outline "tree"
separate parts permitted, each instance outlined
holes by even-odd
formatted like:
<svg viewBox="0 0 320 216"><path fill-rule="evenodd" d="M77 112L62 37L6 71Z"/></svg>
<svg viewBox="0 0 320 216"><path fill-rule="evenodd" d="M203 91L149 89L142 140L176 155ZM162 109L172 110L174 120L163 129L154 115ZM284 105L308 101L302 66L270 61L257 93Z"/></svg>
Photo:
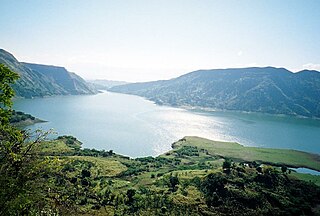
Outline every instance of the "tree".
<svg viewBox="0 0 320 216"><path fill-rule="evenodd" d="M223 169L230 169L232 164L232 160L228 158L227 157L223 163Z"/></svg>
<svg viewBox="0 0 320 216"><path fill-rule="evenodd" d="M227 157L223 163L223 169L225 173L229 174L231 169L232 164L232 160L228 158Z"/></svg>
<svg viewBox="0 0 320 216"><path fill-rule="evenodd" d="M283 165L282 167L281 165L281 169L282 173L286 173L288 169L287 166Z"/></svg>
<svg viewBox="0 0 320 216"><path fill-rule="evenodd" d="M132 205L134 201L134 195L136 194L136 190L134 189L131 189L127 190L127 203L128 205Z"/></svg>
<svg viewBox="0 0 320 216"><path fill-rule="evenodd" d="M42 183L46 181L40 177L45 173L48 166L46 166L48 161L44 159L40 159L38 152L37 147L40 142L46 134L36 132L32 134L27 133L10 125L9 121L12 111L12 97L14 96L14 92L11 86L19 75L0 63L0 215L22 215L29 214L35 209L41 209L44 207L45 203L43 195L43 187ZM26 141L31 139L33 141Z"/></svg>
<svg viewBox="0 0 320 216"><path fill-rule="evenodd" d="M9 119L11 115L12 111L11 110L12 102L12 98L14 95L14 91L11 86L19 77L20 76L16 73L10 70L9 68L2 64L0 64L0 121L1 125L6 125L9 123Z"/></svg>
<svg viewBox="0 0 320 216"><path fill-rule="evenodd" d="M82 174L82 178L89 177L91 176L91 172L89 170L83 169L81 173Z"/></svg>
<svg viewBox="0 0 320 216"><path fill-rule="evenodd" d="M257 167L256 169L258 173L262 173L263 171L263 170L261 166Z"/></svg>
<svg viewBox="0 0 320 216"><path fill-rule="evenodd" d="M227 190L225 187L227 180L225 177L218 173L219 174L210 174L206 176L201 185L201 189L205 196L206 202L208 206L217 206L223 203L222 202L223 198L226 194Z"/></svg>
<svg viewBox="0 0 320 216"><path fill-rule="evenodd" d="M175 187L179 184L179 180L177 176L173 176L171 175L169 179L170 186L172 191L174 192L178 189Z"/></svg>

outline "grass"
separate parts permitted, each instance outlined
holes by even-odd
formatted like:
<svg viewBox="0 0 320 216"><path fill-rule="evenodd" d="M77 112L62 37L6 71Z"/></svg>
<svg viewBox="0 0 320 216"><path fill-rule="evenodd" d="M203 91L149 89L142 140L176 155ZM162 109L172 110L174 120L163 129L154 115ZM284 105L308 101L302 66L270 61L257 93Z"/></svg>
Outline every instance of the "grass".
<svg viewBox="0 0 320 216"><path fill-rule="evenodd" d="M320 176L318 175L305 174L303 173L291 172L291 174L289 174L289 175L294 177L300 180L307 181L307 182L311 182L319 186L320 186Z"/></svg>
<svg viewBox="0 0 320 216"><path fill-rule="evenodd" d="M44 142L41 146L41 152L46 153L61 153L72 152L73 150L69 147L68 147L64 141L60 140L53 140L55 141Z"/></svg>
<svg viewBox="0 0 320 216"><path fill-rule="evenodd" d="M94 168L95 173L97 176L101 176L110 177L115 176L124 171L128 168L118 161L111 158L92 157L88 156L67 156L66 158L70 160L77 160L81 161L90 162L94 164Z"/></svg>
<svg viewBox="0 0 320 216"><path fill-rule="evenodd" d="M210 155L223 157L226 158L231 158L235 160L242 161L258 161L263 163L267 163L275 165L285 165L291 167L302 167L309 168L315 170L320 171L320 156L315 154L308 153L294 150L282 149L263 148L253 147L246 147L237 143L226 142L222 142L214 141L198 137L186 137L173 144L174 151L184 146L193 146L202 149L207 150Z"/></svg>

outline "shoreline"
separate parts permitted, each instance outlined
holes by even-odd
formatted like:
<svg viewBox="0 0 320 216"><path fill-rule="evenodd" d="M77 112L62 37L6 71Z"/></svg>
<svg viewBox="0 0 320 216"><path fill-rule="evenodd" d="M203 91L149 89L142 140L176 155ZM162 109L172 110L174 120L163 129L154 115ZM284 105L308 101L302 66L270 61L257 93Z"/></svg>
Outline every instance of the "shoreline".
<svg viewBox="0 0 320 216"><path fill-rule="evenodd" d="M15 123L12 124L17 127L22 128L33 125L41 123L45 123L48 122L48 121L36 118L35 120L28 119L26 120Z"/></svg>
<svg viewBox="0 0 320 216"><path fill-rule="evenodd" d="M146 100L153 102L156 105L161 106L165 106L174 108L178 108L186 110L191 110L189 111L198 110L208 112L224 112L248 114L259 114L271 116L276 117L291 117L297 119L303 119L316 120L320 121L320 117L311 117L299 115L281 114L272 113L264 112L247 111L241 110L235 110L223 109L208 107L199 106L183 105L173 105L169 103L164 103L154 100L152 100L146 97L135 94L119 92L107 90L107 92L116 93L120 94L131 95L143 98Z"/></svg>
<svg viewBox="0 0 320 216"><path fill-rule="evenodd" d="M310 153L308 152L290 149L265 148L261 147L248 147L238 143L234 142L224 142L212 140L200 137L192 136L185 136L185 137L177 141L172 144L172 150L161 155L165 155L171 152L184 146L193 146L204 149L208 151L209 155L222 157L223 158L230 158L238 161L247 162L251 162L255 161L261 163L269 165L281 167L283 165L289 168L305 168L316 171L320 173L320 154Z"/></svg>
<svg viewBox="0 0 320 216"><path fill-rule="evenodd" d="M143 97L144 98L149 101L151 101L155 104L159 106L166 106L176 108L178 108L190 111L194 111L213 112L223 112L247 114L265 115L268 116L272 117L289 118L287 117L298 119L315 120L320 121L320 117L311 117L299 115L279 114L275 114L264 112L247 111L239 110L234 110L222 109L206 107L199 106L183 105L173 105L166 103L161 104L147 98Z"/></svg>

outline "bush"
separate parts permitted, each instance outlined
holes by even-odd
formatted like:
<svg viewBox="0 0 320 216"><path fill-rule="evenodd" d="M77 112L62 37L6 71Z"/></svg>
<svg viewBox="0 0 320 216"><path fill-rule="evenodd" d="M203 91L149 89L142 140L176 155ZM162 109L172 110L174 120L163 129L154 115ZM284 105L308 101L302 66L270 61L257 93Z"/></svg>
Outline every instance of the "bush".
<svg viewBox="0 0 320 216"><path fill-rule="evenodd" d="M82 178L90 177L91 176L91 172L89 170L83 169L81 173L82 174Z"/></svg>

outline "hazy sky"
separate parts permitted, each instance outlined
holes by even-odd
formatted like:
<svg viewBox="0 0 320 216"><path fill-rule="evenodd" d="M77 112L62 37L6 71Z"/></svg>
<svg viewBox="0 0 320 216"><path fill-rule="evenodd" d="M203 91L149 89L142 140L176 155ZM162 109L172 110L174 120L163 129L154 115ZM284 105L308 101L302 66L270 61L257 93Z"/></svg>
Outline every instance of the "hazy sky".
<svg viewBox="0 0 320 216"><path fill-rule="evenodd" d="M0 38L0 47L12 53L21 61L63 66L85 78L101 78L117 80L140 81L171 78L193 70L200 69L255 66L269 66L283 67L296 71L303 68L320 69L320 0L260 0L256 1L200 0L118 0L111 1L75 0L0 0L0 7L1 11L0 22L1 31Z"/></svg>

